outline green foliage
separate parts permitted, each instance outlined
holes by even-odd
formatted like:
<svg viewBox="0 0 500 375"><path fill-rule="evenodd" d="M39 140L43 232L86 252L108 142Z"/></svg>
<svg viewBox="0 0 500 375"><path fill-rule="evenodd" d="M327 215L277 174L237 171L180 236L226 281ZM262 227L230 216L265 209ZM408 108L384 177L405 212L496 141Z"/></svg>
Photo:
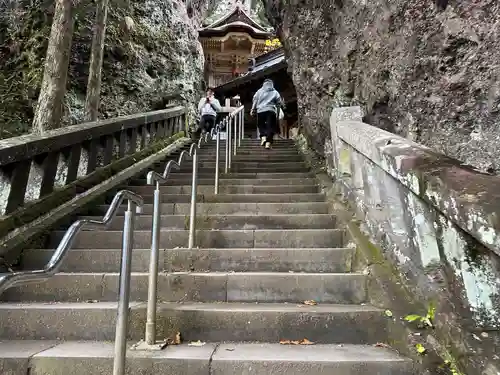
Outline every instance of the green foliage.
<svg viewBox="0 0 500 375"><path fill-rule="evenodd" d="M432 328L434 327L433 322L435 315L436 309L433 303L431 303L428 308L427 312L425 315L411 314L404 317L404 320L411 323L415 322L419 324L419 326L423 328L428 327Z"/></svg>

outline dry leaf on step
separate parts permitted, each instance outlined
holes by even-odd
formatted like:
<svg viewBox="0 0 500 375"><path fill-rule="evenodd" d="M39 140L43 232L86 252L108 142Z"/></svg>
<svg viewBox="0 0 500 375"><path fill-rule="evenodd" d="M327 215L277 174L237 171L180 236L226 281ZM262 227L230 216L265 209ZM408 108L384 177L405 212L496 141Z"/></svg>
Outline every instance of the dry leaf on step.
<svg viewBox="0 0 500 375"><path fill-rule="evenodd" d="M309 341L307 338L303 338L305 339L301 340L300 345L314 345L314 342Z"/></svg>
<svg viewBox="0 0 500 375"><path fill-rule="evenodd" d="M305 338L301 340L280 340L280 344L283 345L314 345L314 342L309 341L307 338Z"/></svg>
<svg viewBox="0 0 500 375"><path fill-rule="evenodd" d="M313 306L317 305L317 302L313 300L307 300L303 302L304 305Z"/></svg>
<svg viewBox="0 0 500 375"><path fill-rule="evenodd" d="M373 346L377 347L390 348L391 348L388 344L377 342L379 343L377 343Z"/></svg>
<svg viewBox="0 0 500 375"><path fill-rule="evenodd" d="M197 340L199 341L194 341L189 343L188 346L200 347L205 345L206 344L205 342L201 342L201 340Z"/></svg>
<svg viewBox="0 0 500 375"><path fill-rule="evenodd" d="M182 333L178 332L177 333L168 338L166 341L168 345L180 345L181 343L181 334Z"/></svg>

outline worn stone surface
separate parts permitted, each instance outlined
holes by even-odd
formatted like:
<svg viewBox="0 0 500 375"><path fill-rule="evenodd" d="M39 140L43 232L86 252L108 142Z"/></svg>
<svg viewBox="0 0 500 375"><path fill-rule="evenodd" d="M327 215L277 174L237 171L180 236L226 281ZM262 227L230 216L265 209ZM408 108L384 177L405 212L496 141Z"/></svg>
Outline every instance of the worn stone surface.
<svg viewBox="0 0 500 375"><path fill-rule="evenodd" d="M337 163L335 167L343 172L338 185L344 197L362 222L361 230L380 246L383 256L379 255L378 250L358 235L353 236L367 258L365 264L373 275L369 290L382 289L384 293L371 293L371 301L377 305L392 306L397 315L424 314L431 303L437 304L436 331L417 340L427 340L432 347L444 347L440 351L461 365L467 374L484 373L488 367L499 368L498 344L499 340L500 314L498 307L498 294L500 281L496 220L482 220L483 216L490 217L492 202L489 193L497 183L497 177L483 175L425 147L360 122L347 121L337 123L332 115L332 127L337 138L332 144L340 146L335 149ZM391 278L396 279L398 284L406 288L407 294L395 294L389 287ZM459 185L454 178L443 178L462 174L468 177ZM469 228L467 222L475 224Z"/></svg>
<svg viewBox="0 0 500 375"><path fill-rule="evenodd" d="M260 374L299 375L303 374L318 375L328 373L338 375L361 375L385 373L404 375L414 375L411 362L400 357L392 351L368 346L338 345L318 345L306 347L302 346L285 346L277 344L222 344L214 355L212 362L212 375L247 374L251 373Z"/></svg>
<svg viewBox="0 0 500 375"><path fill-rule="evenodd" d="M278 27L297 92L300 122L314 149L321 154L328 135L328 118L333 107L352 105L362 105L368 123L407 137L484 170L500 171L498 152L500 145L498 126L500 122L500 85L497 62L500 57L500 36L497 25L500 20L500 3L493 0L440 1L402 0L391 1L337 0L333 1L266 0L268 17ZM443 11L436 3L448 4Z"/></svg>
<svg viewBox="0 0 500 375"><path fill-rule="evenodd" d="M101 91L100 119L164 108L168 97L179 92L189 104L195 103L201 91L204 61L201 46L198 41L197 28L212 0L192 0L188 11L185 1L141 0L126 1L110 0L109 7ZM29 131L43 72L43 64L52 17L54 2L50 0L22 1L7 0L0 5L0 44L1 48L0 81L0 138L10 137ZM64 124L81 123L84 113L84 107L95 6L90 0L79 1L74 11L75 29L69 71L68 91L66 96Z"/></svg>

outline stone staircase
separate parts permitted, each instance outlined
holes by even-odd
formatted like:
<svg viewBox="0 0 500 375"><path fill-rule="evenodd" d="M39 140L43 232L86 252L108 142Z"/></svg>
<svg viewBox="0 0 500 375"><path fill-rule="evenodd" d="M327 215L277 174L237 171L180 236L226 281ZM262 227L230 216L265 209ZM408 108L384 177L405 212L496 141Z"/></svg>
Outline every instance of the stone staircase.
<svg viewBox="0 0 500 375"><path fill-rule="evenodd" d="M277 141L271 151L261 148L256 140L245 140L234 159L231 175L221 177L220 194L214 195L215 144L210 142L200 151L197 249L187 249L191 169L191 163L171 176L169 185L162 187L163 197L160 270L157 338L164 338L180 332L184 343L155 352L129 351L127 359L128 374L223 375L269 374L402 375L413 374L412 363L390 350L373 344L387 341L387 318L382 310L367 305L367 286L364 274L350 272L354 249L346 247L345 233L327 203L313 174L309 172L293 143L287 140ZM116 313L121 240L123 216L117 218L108 231L81 233L65 262L63 271L45 282L9 289L1 296L0 313L0 374L58 375L111 374ZM143 338L145 325L152 203L152 189L141 175L131 181L129 189L142 195L147 203L144 212L136 221L129 331L130 345ZM54 250L32 249L25 254L25 268L33 269L43 266ZM307 338L315 345L281 345L280 340L301 340ZM48 249L54 248L65 231L54 231ZM98 216L105 212L107 206L98 206L92 214ZM200 347L188 346L189 342L198 340L207 343ZM224 146L222 142L220 163L223 169ZM162 171L166 163L158 163L156 171ZM303 304L310 300L318 305Z"/></svg>

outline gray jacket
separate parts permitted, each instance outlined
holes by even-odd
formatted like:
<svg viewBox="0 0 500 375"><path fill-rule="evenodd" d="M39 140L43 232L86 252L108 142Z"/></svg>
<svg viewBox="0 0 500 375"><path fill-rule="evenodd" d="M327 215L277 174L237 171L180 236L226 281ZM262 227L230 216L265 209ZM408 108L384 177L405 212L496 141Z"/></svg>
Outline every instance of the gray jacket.
<svg viewBox="0 0 500 375"><path fill-rule="evenodd" d="M284 105L283 101L280 95L276 89L274 89L274 85L272 80L268 79L264 81L263 86L254 94L253 101L252 110L256 110L258 114L259 113L270 111L277 113L277 107L283 107Z"/></svg>
<svg viewBox="0 0 500 375"><path fill-rule="evenodd" d="M200 100L198 107L198 111L200 112L201 116L207 115L214 116L214 118L221 109L221 106L219 102L215 97L211 97L209 103L207 103L206 98L207 97L205 97Z"/></svg>

